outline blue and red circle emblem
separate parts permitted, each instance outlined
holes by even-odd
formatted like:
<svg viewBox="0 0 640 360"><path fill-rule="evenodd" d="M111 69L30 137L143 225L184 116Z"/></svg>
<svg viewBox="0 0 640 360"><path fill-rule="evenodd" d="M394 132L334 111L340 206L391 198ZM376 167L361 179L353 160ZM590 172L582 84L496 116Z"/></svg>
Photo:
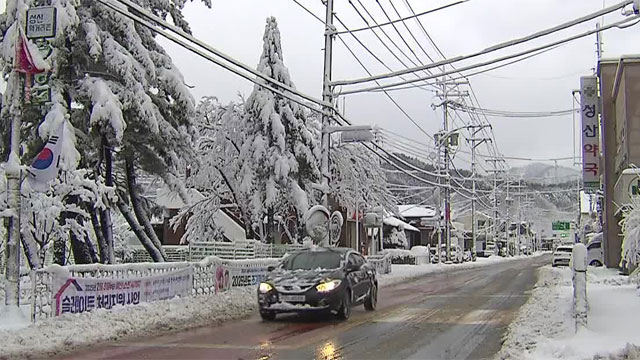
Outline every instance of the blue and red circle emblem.
<svg viewBox="0 0 640 360"><path fill-rule="evenodd" d="M45 147L38 155L34 161L32 165L32 167L37 168L35 169L43 170L47 168L52 164L53 160L54 157L52 152L49 148Z"/></svg>

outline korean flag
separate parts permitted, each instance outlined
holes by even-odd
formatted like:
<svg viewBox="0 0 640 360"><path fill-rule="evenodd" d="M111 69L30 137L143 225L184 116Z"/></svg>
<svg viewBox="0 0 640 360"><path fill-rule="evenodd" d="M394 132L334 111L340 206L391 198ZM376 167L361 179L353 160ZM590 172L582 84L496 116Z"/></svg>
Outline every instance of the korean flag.
<svg viewBox="0 0 640 360"><path fill-rule="evenodd" d="M33 189L40 192L44 192L49 189L48 182L57 177L61 159L61 152L63 132L64 132L65 121L63 120L56 130L55 133L51 134L47 142L44 147L36 157L32 163L28 171L29 183Z"/></svg>

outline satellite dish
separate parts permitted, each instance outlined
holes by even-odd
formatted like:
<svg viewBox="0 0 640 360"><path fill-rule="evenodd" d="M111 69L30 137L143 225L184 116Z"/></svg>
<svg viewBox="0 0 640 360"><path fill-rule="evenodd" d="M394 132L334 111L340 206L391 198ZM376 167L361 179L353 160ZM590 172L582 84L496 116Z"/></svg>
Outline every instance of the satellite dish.
<svg viewBox="0 0 640 360"><path fill-rule="evenodd" d="M338 245L344 220L342 215L339 211L335 211L332 215L323 205L317 205L310 208L305 215L305 227L307 234L312 240L314 244L325 246L330 246L334 247Z"/></svg>

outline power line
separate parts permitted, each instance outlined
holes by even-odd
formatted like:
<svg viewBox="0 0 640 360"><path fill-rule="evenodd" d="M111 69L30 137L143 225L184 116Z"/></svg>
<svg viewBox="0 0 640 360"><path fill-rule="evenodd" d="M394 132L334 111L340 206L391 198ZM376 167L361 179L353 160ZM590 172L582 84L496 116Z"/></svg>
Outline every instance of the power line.
<svg viewBox="0 0 640 360"><path fill-rule="evenodd" d="M456 57L452 59L437 62L412 69L408 69L390 73L378 75L367 78L337 81L332 82L332 85L350 85L389 78L407 74L413 72L420 71L442 66L483 55L499 50L526 42L557 32L594 19L601 16L623 8L630 4L635 0L625 0L625 1L607 8L584 16L569 22L564 23L538 32L527 36L500 43L475 53L469 55ZM609 28L610 24L602 28ZM633 19L637 18L637 16L630 18Z"/></svg>
<svg viewBox="0 0 640 360"><path fill-rule="evenodd" d="M322 113L323 111L289 94L290 93L318 105L323 106L334 107L333 106L313 97L300 92L295 89L253 69L247 65L225 54L176 27L172 25L129 0L97 0L101 3L116 12L148 28L154 32L159 34L167 39L192 52L255 84L265 87L271 91L312 110ZM117 2L135 10L141 15L163 27L214 55L215 57L208 54L171 35L166 31L152 24L138 16L114 4L113 1ZM234 65L267 82L266 84L247 74L224 63L216 58L220 58Z"/></svg>
<svg viewBox="0 0 640 360"><path fill-rule="evenodd" d="M442 6L416 14L415 13L411 16L400 19L394 20L387 23L378 24L374 26L370 26L362 28L351 30L347 30L336 32L337 35L348 33L353 33L361 31L373 29L393 24L399 22L414 18L418 18L418 17L438 11L457 5L458 5L466 2L470 0L462 0Z"/></svg>
<svg viewBox="0 0 640 360"><path fill-rule="evenodd" d="M520 62L545 53L554 50L559 47L564 45L560 45L553 47L536 52L516 59L508 62L491 67L478 71L465 74L459 72L460 76L456 77L451 77L450 80L454 81L466 79L473 76L482 74ZM417 85L403 85L405 86L390 87L385 90L392 91L411 89L419 86ZM371 92L378 92L382 90L371 90ZM455 69L451 64L450 66Z"/></svg>
<svg viewBox="0 0 640 360"><path fill-rule="evenodd" d="M503 117L526 118L552 117L569 115L577 111L573 109L551 111L515 111L487 109L478 107L464 105L459 103L452 102L450 104L452 108L465 112L490 116Z"/></svg>
<svg viewBox="0 0 640 360"><path fill-rule="evenodd" d="M452 71L446 71L437 75L421 77L419 79L397 82L375 87L362 88L341 92L345 95L399 86L419 81L429 80L441 76L445 76L489 65L511 59L537 51L559 45L568 42L616 27L619 28L620 26L633 20L637 20L640 16L637 15L606 26L556 41L530 49L514 54L508 55L491 60L462 67ZM358 83L351 80L332 82L332 85L352 85ZM378 81L377 77L372 77L370 81ZM426 67L433 68L433 64ZM419 71L423 69L415 69L415 71ZM639 22L634 22L633 25L637 24Z"/></svg>

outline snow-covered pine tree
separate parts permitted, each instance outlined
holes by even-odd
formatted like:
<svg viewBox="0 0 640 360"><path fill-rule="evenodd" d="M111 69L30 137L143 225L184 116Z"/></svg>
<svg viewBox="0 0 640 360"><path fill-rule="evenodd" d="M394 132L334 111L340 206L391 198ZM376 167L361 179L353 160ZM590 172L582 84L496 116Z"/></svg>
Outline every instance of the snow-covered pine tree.
<svg viewBox="0 0 640 360"><path fill-rule="evenodd" d="M161 176L167 184L186 198L179 175L186 161L191 162L195 157L192 148L193 133L191 123L195 103L182 77L168 55L156 41L152 31L112 11L97 1L89 0L53 0L51 4L57 8L57 34L51 42L53 51L48 60L51 67L52 102L43 107L21 107L20 84L12 69L18 27L24 26L25 11L36 2L29 0L8 1L6 13L0 16L0 29L4 36L0 45L2 70L7 84L0 128L6 139L8 118L23 113L24 163L29 163L55 126L68 117L64 157L66 171L72 171L77 167L95 170L85 175L96 181L104 181L99 169L111 164L104 164L103 158L109 158L112 149L118 149L119 160L130 159L129 169L141 169L149 173ZM118 196L102 199L107 209L116 203L156 261L162 261L159 243L139 202L140 198L136 192L134 177L128 183L118 182ZM176 25L189 32L188 25L181 14L185 0L136 0L135 2L159 16L170 17ZM87 218L82 221L85 232L101 232L100 225L106 223L91 221ZM82 208L89 214L98 210L92 204L74 203L75 208ZM128 209L130 200L134 208L134 214ZM104 147L109 150L106 155L100 150ZM2 155L6 157L6 149L1 149ZM210 0L202 0L210 7ZM113 239L104 239L112 244Z"/></svg>
<svg viewBox="0 0 640 360"><path fill-rule="evenodd" d="M255 223L261 224L264 217L268 217L268 238L273 239L273 222L276 217L287 219L291 213L296 213L298 236L303 232L303 216L315 199L307 195L312 192L311 185L319 181L320 175L318 164L319 153L317 141L307 127L307 118L304 109L297 104L256 84L253 91L246 102L242 128L246 133L246 138L241 147L240 166L240 192L249 199L252 218ZM266 20L263 49L257 70L266 75L290 87L294 87L284 62L279 30L275 18L271 17Z"/></svg>

